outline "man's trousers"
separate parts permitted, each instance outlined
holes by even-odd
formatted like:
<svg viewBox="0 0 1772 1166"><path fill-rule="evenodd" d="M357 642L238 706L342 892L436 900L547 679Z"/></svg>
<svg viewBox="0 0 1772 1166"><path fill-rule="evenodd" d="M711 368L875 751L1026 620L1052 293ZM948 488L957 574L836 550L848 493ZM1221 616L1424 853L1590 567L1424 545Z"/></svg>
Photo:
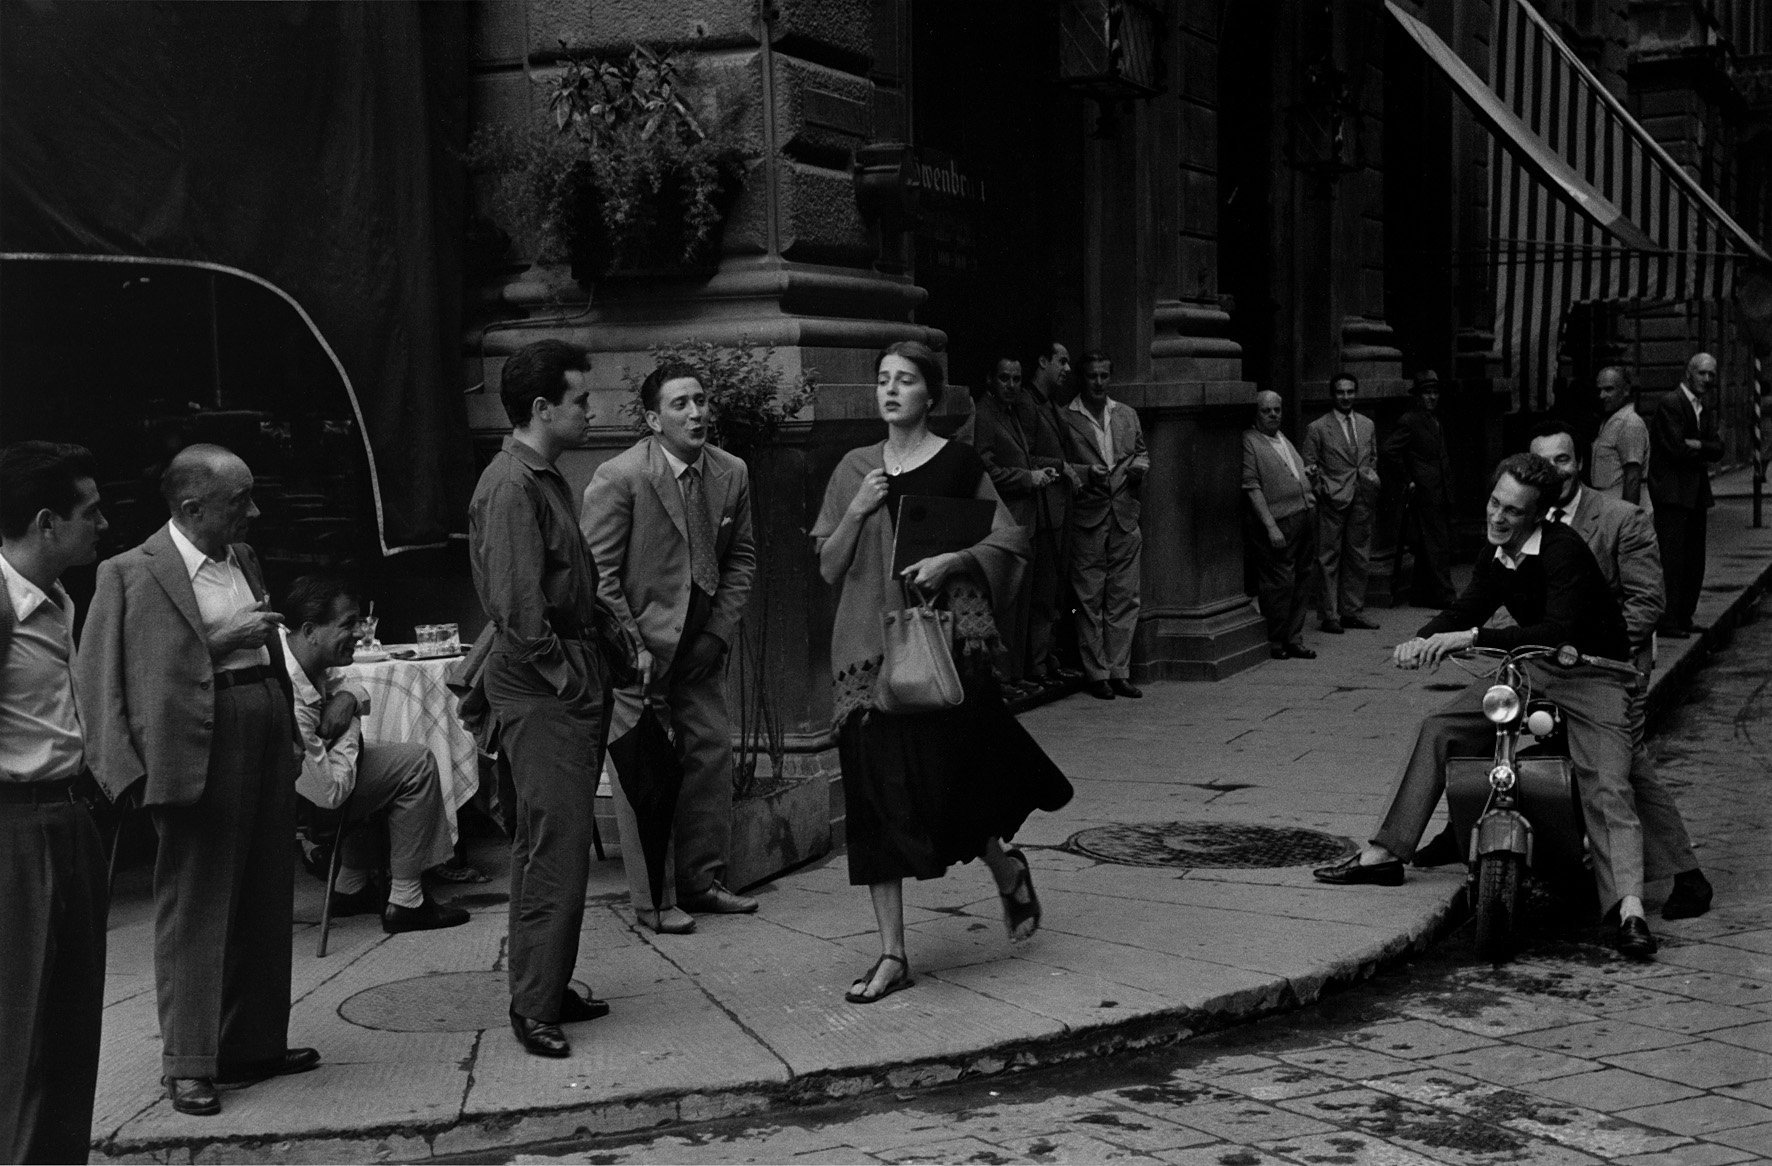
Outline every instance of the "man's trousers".
<svg viewBox="0 0 1772 1166"><path fill-rule="evenodd" d="M501 636L489 656L482 685L499 728L500 748L507 758L516 794L507 954L513 1010L527 1018L556 1023L577 959L589 868L592 825L608 704L600 664L588 643L563 641L574 671L584 683L580 689L562 698L532 665L505 646Z"/></svg>
<svg viewBox="0 0 1772 1166"><path fill-rule="evenodd" d="M1088 680L1128 679L1132 646L1140 605L1142 531L1136 527L1130 531L1122 531L1110 513L1097 527L1074 529L1072 539L1072 581L1078 603L1078 643L1083 671Z"/></svg>
<svg viewBox="0 0 1772 1166"><path fill-rule="evenodd" d="M0 1051L0 1161L27 1163L86 1162L88 1153L104 1003L107 901L107 865L100 836L84 803L61 802L0 804Z"/></svg>
<svg viewBox="0 0 1772 1166"><path fill-rule="evenodd" d="M1626 724L1626 682L1594 670L1552 672L1536 664L1528 664L1535 693L1556 702L1565 714L1571 758L1574 764L1600 901L1608 910L1623 897L1643 895L1643 834L1630 787L1631 743ZM1491 756L1496 728L1482 714L1482 698L1491 683L1485 679L1467 687L1444 706L1423 720L1411 753L1404 765L1384 821L1371 841L1405 862L1411 859L1444 789L1444 766L1448 756Z"/></svg>
<svg viewBox="0 0 1772 1166"><path fill-rule="evenodd" d="M1683 819L1671 793L1660 779L1645 739L1645 704L1653 664L1652 651L1644 650L1633 661L1640 674L1640 680L1630 685L1627 694L1627 724L1632 746L1630 782L1644 836L1644 879L1650 882L1700 868Z"/></svg>
<svg viewBox="0 0 1772 1166"><path fill-rule="evenodd" d="M1275 520L1286 544L1278 548L1271 546L1264 526L1252 521L1246 526L1246 544L1254 566L1260 609L1265 621L1270 648L1277 648L1300 642L1308 599L1310 577L1315 558L1313 551L1314 526L1312 511L1308 509Z"/></svg>
<svg viewBox="0 0 1772 1166"><path fill-rule="evenodd" d="M454 853L435 755L425 746L414 743L373 744L365 741L359 754L356 783L344 807L341 865L361 872L378 868L382 849L379 832L357 828L382 811L387 811L388 870L394 879L418 879L428 869L448 861Z"/></svg>
<svg viewBox="0 0 1772 1166"><path fill-rule="evenodd" d="M1427 491L1417 487L1409 498L1406 528L1407 543L1415 558L1410 590L1415 605L1439 608L1449 605L1457 596L1451 575L1451 545L1448 515L1449 499L1440 491Z"/></svg>
<svg viewBox="0 0 1772 1166"><path fill-rule="evenodd" d="M291 978L296 759L293 742L291 696L283 686L269 679L216 691L211 751L204 791L193 806L150 805L149 810L160 840L155 865L155 966L165 1075L210 1078L282 1056L286 1050Z"/></svg>
<svg viewBox="0 0 1772 1166"><path fill-rule="evenodd" d="M1034 567L1030 565L1018 573L1013 593L999 611L1002 621L999 631L1005 649L999 663L1000 679L1017 684L1029 674L1026 667L1033 603ZM1023 527L1031 537L1034 533L1033 525Z"/></svg>
<svg viewBox="0 0 1772 1166"><path fill-rule="evenodd" d="M733 793L733 743L725 691L725 668L694 681L681 681L668 674L643 692L638 686L615 691L610 740L617 740L637 723L645 699L660 707L660 719L670 729L683 767L683 783L676 808L670 855L666 858L662 908L676 905L677 896L703 893L724 877L732 823ZM618 772L614 774L611 793L633 908L650 911L654 906L635 815Z"/></svg>
<svg viewBox="0 0 1772 1166"><path fill-rule="evenodd" d="M1055 650L1055 639L1064 608L1064 593L1070 579L1070 541L1068 525L1053 528L1037 522L1033 531L1032 558L1027 571L1030 586L1025 663L1025 675L1037 677L1049 674L1059 663Z"/></svg>
<svg viewBox="0 0 1772 1166"><path fill-rule="evenodd" d="M1652 516L1663 568L1667 603L1663 619L1664 626L1683 628L1692 626L1705 572L1708 509L1657 503Z"/></svg>
<svg viewBox="0 0 1772 1166"><path fill-rule="evenodd" d="M1370 549L1374 524L1374 509L1371 491L1364 483L1359 483L1353 500L1340 508L1320 499L1316 509L1316 555L1320 573L1319 615L1326 621L1361 615L1364 609L1369 569Z"/></svg>

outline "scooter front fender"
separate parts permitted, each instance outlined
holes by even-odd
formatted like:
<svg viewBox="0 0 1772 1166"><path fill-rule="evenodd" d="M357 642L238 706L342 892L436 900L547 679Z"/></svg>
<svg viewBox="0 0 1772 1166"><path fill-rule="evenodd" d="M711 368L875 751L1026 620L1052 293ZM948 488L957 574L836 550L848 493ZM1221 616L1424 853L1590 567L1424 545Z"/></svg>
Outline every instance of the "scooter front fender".
<svg viewBox="0 0 1772 1166"><path fill-rule="evenodd" d="M1509 852L1520 855L1529 867L1532 857L1533 833L1530 821L1514 810L1497 810L1485 814L1479 821L1473 837L1471 860L1475 860L1485 855Z"/></svg>

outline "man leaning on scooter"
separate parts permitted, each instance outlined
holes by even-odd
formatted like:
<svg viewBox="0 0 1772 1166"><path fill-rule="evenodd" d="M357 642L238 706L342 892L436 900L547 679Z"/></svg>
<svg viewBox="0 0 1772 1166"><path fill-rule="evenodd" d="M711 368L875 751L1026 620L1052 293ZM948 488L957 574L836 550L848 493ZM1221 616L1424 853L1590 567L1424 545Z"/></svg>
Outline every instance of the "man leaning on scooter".
<svg viewBox="0 0 1772 1166"><path fill-rule="evenodd" d="M1512 650L1523 645L1573 646L1583 655L1628 662L1630 647L1621 608L1585 542L1565 525L1541 523L1548 504L1559 495L1559 472L1543 458L1526 452L1505 457L1493 472L1484 532L1493 551L1479 555L1471 583L1451 606L1394 649L1393 662L1403 668L1436 667L1447 655L1474 646ZM1564 710L1601 905L1618 917L1616 947L1626 957L1648 959L1658 947L1643 916L1643 835L1629 784L1631 741L1627 726L1627 687L1622 677L1596 668L1561 669L1533 663L1536 687ZM1487 682L1478 682L1424 719L1383 822L1370 843L1348 859L1313 872L1318 880L1334 884L1401 885L1404 863L1412 857L1444 788L1444 765L1449 754L1485 753L1495 731L1481 709ZM1483 624L1504 605L1518 626L1486 629Z"/></svg>

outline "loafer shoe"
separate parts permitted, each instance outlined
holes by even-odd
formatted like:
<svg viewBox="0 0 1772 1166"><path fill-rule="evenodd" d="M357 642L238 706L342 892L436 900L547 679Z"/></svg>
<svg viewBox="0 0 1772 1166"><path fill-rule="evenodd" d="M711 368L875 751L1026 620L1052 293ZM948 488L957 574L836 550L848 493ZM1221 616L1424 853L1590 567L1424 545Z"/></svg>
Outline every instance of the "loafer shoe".
<svg viewBox="0 0 1772 1166"><path fill-rule="evenodd" d="M188 1115L205 1116L219 1114L221 1106L216 1087L209 1078L185 1078L169 1077L164 1079L168 1089L168 1096L175 1111Z"/></svg>
<svg viewBox="0 0 1772 1166"><path fill-rule="evenodd" d="M367 886L357 892L347 893L333 892L330 897L330 909L333 919L366 914L380 914L385 904L373 887Z"/></svg>
<svg viewBox="0 0 1772 1166"><path fill-rule="evenodd" d="M1650 960L1658 950L1658 944L1652 935L1644 918L1637 916L1623 918L1619 923L1616 935L1616 946L1618 951L1627 958L1642 961Z"/></svg>
<svg viewBox="0 0 1772 1166"><path fill-rule="evenodd" d="M679 906L690 912L700 914L744 914L755 913L760 905L756 899L736 894L717 881L703 891L679 897Z"/></svg>
<svg viewBox="0 0 1772 1166"><path fill-rule="evenodd" d="M1401 886L1405 880L1404 868L1400 860L1393 859L1374 864L1360 865L1358 853L1338 863L1315 869L1312 876L1319 881L1335 885L1364 885Z"/></svg>
<svg viewBox="0 0 1772 1166"><path fill-rule="evenodd" d="M1144 694L1141 688L1122 678L1110 680L1108 684L1116 696L1131 699L1141 699Z"/></svg>
<svg viewBox="0 0 1772 1166"><path fill-rule="evenodd" d="M273 1077L307 1072L318 1068L321 1063L319 1050L309 1047L286 1049L281 1056L237 1066L220 1066L214 1083L217 1088L241 1088Z"/></svg>
<svg viewBox="0 0 1772 1166"><path fill-rule="evenodd" d="M1342 626L1347 629L1366 630L1381 630L1380 625L1360 615L1348 615L1341 618Z"/></svg>
<svg viewBox="0 0 1772 1166"><path fill-rule="evenodd" d="M642 924L657 933L664 934L689 934L695 930L695 919L677 907L669 907L659 911L648 909L636 909L636 919Z"/></svg>
<svg viewBox="0 0 1772 1166"><path fill-rule="evenodd" d="M599 1019L608 1015L611 1009L608 1002L597 999L592 995L583 997L570 987L563 992L558 1023L577 1023Z"/></svg>
<svg viewBox="0 0 1772 1166"><path fill-rule="evenodd" d="M1083 679L1083 673L1077 669L1059 666L1053 669L1052 674L1061 682L1075 682Z"/></svg>
<svg viewBox="0 0 1772 1166"><path fill-rule="evenodd" d="M1319 629L1324 633L1336 635L1344 634L1344 628L1342 623L1338 620L1331 620L1325 619L1319 623Z"/></svg>
<svg viewBox="0 0 1772 1166"><path fill-rule="evenodd" d="M471 915L464 909L437 902L426 895L417 908L411 908L390 904L382 914L383 931L389 934L450 928L465 924Z"/></svg>
<svg viewBox="0 0 1772 1166"><path fill-rule="evenodd" d="M1690 637L1691 631L1682 626L1672 625L1664 625L1657 628L1656 633L1663 638L1674 639L1685 639Z"/></svg>
<svg viewBox="0 0 1772 1166"><path fill-rule="evenodd" d="M513 1010L508 1013L514 1036L530 1055L552 1058L564 1058L570 1055L570 1044L557 1023L539 1021L519 1014Z"/></svg>
<svg viewBox="0 0 1772 1166"><path fill-rule="evenodd" d="M1089 681L1084 688L1092 697L1103 700L1115 700L1115 692L1108 680Z"/></svg>
<svg viewBox="0 0 1772 1166"><path fill-rule="evenodd" d="M1693 869L1676 875L1669 895L1662 908L1663 919L1674 920L1701 916L1709 910L1713 896L1713 888L1701 870Z"/></svg>

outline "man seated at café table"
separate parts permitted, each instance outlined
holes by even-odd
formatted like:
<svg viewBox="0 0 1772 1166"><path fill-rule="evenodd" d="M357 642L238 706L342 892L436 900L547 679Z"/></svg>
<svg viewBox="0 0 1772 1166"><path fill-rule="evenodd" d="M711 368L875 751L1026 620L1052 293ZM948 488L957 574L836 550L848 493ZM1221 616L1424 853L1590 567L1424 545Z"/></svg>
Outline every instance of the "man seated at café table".
<svg viewBox="0 0 1772 1166"><path fill-rule="evenodd" d="M360 719L370 708L364 690L341 682L333 671L351 663L362 616L357 598L337 577L305 576L291 585L283 605L288 624L282 636L294 698L294 716L303 751L296 792L321 809L342 813L340 868L330 903L333 916L380 912L385 933L451 928L469 921L468 911L432 900L423 890L423 873L453 857L449 819L435 757L420 743L368 743L362 737ZM369 871L378 865L379 837L359 826L386 810L390 884L385 909L369 881Z"/></svg>

